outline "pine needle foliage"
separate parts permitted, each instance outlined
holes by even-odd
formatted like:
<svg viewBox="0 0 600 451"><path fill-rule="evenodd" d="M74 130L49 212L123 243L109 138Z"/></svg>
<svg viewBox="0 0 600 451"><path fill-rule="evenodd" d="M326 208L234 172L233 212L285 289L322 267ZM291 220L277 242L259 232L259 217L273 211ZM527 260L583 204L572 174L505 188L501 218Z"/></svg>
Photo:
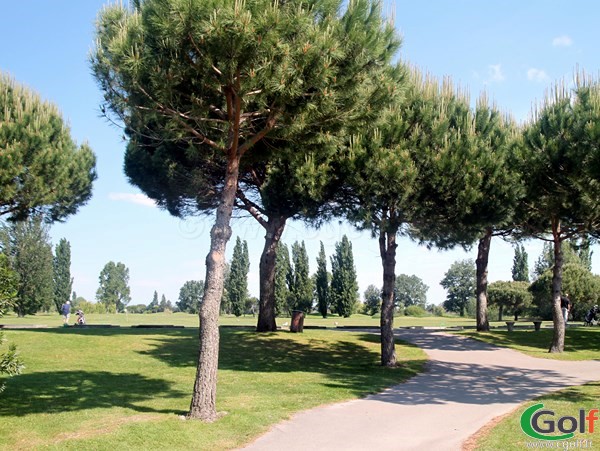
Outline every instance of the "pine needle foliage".
<svg viewBox="0 0 600 451"><path fill-rule="evenodd" d="M96 178L94 153L87 144L77 145L72 138L69 129L55 106L42 100L38 94L19 84L6 74L0 72L0 215L11 220L22 220L28 217L42 214L48 222L64 220L68 216L73 214L92 197L92 183Z"/></svg>
<svg viewBox="0 0 600 451"><path fill-rule="evenodd" d="M554 245L554 260L552 285L554 336L549 352L562 352L564 348L564 322L560 308L560 298L562 294L562 270L563 260L562 243L570 239L597 237L600 226L600 148L600 82L582 72L576 72L572 89L563 81L557 82L547 94L543 102L535 107L530 121L524 129L522 164L527 174L526 183L526 197L521 218L523 234L552 241Z"/></svg>

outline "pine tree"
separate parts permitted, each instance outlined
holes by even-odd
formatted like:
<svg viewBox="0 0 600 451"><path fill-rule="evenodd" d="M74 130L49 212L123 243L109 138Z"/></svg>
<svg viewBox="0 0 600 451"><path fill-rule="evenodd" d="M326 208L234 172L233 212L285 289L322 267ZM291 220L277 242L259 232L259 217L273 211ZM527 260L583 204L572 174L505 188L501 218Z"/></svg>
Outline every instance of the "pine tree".
<svg viewBox="0 0 600 451"><path fill-rule="evenodd" d="M73 282L70 271L71 261L71 255L70 244L64 237L56 247L55 254L53 260L54 288L54 303L59 313L62 305L71 298L71 294Z"/></svg>
<svg viewBox="0 0 600 451"><path fill-rule="evenodd" d="M232 309L232 313L237 317L241 316L244 312L247 296L248 298L247 277L250 265L248 251L247 242L237 237L230 266L230 270L229 275L225 283L225 288L227 291L227 297Z"/></svg>
<svg viewBox="0 0 600 451"><path fill-rule="evenodd" d="M339 205L344 206L344 215L359 228L368 229L378 238L383 271L381 326L381 361L383 366L395 366L396 360L393 327L395 272L398 234L407 234L417 241L444 248L460 245L469 246L490 227L504 221L507 207L513 205L511 195L498 187L516 186L505 181L512 180L512 171L504 170L504 161L507 153L502 146L504 133L502 116L482 98L474 115L469 106L469 99L448 80L440 83L414 69L398 65L392 75L400 87L407 87L402 96L395 97L391 106L381 111L380 118L350 141L348 148L349 157L343 172L347 188L341 189ZM481 259L481 268L487 267L487 262Z"/></svg>
<svg viewBox="0 0 600 451"><path fill-rule="evenodd" d="M206 269L206 287L200 315L200 339L202 343L189 417L211 421L216 418L216 381L219 341L218 325L219 305L223 293L225 252L231 234L230 221L239 184L240 162L252 157L259 161L269 161L276 151L258 144L266 138L289 143L287 151L305 151L304 143L330 142L354 118L371 111L364 100L387 95L380 83L373 83L376 67L382 72L399 44L392 25L383 19L379 3L363 0L349 2L320 0L306 4L297 0L278 2L259 0L248 2L214 1L145 0L133 2L133 8L119 4L103 9L97 22L97 44L92 57L92 70L104 93L103 109L124 123L129 140L125 162L126 172L131 181L173 214L183 216L217 208Z"/></svg>
<svg viewBox="0 0 600 451"><path fill-rule="evenodd" d="M325 251L323 243L320 241L320 251L317 260L317 270L315 279L317 303L318 303L318 309L323 318L327 317L329 306L329 275L327 271L327 263Z"/></svg>
<svg viewBox="0 0 600 451"><path fill-rule="evenodd" d="M1 245L3 252L8 258L10 266L18 277L17 296L14 305L14 309L19 316L31 315L43 310L49 310L53 304L53 294L54 290L53 277L53 262L52 249L47 228L43 223L41 217L33 217L22 222L12 223L3 227L1 235Z"/></svg>
<svg viewBox="0 0 600 451"><path fill-rule="evenodd" d="M515 254L513 259L512 276L513 281L520 281L529 282L528 257L528 255L524 248L523 244L518 244L515 247Z"/></svg>
<svg viewBox="0 0 600 451"><path fill-rule="evenodd" d="M335 254L331 258L332 269L331 292L331 302L336 305L336 311L340 316L347 317L351 316L356 311L358 299L358 285L352 250L352 245L345 234L340 242L336 243L335 248Z"/></svg>
<svg viewBox="0 0 600 451"><path fill-rule="evenodd" d="M93 182L96 178L94 153L86 143L78 147L70 135L70 131L55 106L41 100L39 96L25 87L18 84L5 74L0 73L0 150L0 212L0 217L4 216L13 220L22 220L30 216L42 214L46 221L62 220L74 213L91 198Z"/></svg>
<svg viewBox="0 0 600 451"><path fill-rule="evenodd" d="M524 128L522 164L528 199L520 218L524 235L545 239L550 235L553 243L552 309L553 313L554 333L549 352L556 353L564 352L565 326L561 308L563 265L564 242L589 235L596 236L600 227L600 150L596 144L600 138L600 83L582 74L576 74L573 89L567 87L564 82L556 84L544 100L535 110L531 120Z"/></svg>
<svg viewBox="0 0 600 451"><path fill-rule="evenodd" d="M312 310L313 304L313 282L309 274L309 260L304 241L301 243L295 242L292 246L292 264L288 279L289 287L288 310L290 314L294 310L299 310L309 314Z"/></svg>

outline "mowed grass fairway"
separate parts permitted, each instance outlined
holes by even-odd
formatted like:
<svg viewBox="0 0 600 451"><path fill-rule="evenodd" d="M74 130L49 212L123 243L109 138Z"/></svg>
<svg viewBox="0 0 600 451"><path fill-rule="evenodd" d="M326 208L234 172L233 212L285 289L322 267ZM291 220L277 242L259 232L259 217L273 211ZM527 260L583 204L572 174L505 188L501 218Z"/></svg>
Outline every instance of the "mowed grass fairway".
<svg viewBox="0 0 600 451"><path fill-rule="evenodd" d="M142 324L171 325L190 327L198 327L199 323L198 315L183 313L129 314L86 314L85 317L89 325L100 324L110 324L124 327ZM355 314L348 318L343 318L333 315L323 318L318 314L309 314L304 321L304 326L317 326L334 328L338 326L370 327L379 328L380 320L378 316L373 317L361 314ZM394 327L424 326L429 327L443 327L476 326L475 319L452 316L430 316L420 317L398 316L394 318ZM50 327L62 326L62 317L56 313L51 314L40 314L19 318L13 313L0 318L0 324L13 325L44 325ZM220 316L220 325L256 326L257 318L250 315L238 317L231 315ZM291 318L283 317L276 320L278 326L289 325ZM505 326L505 322L490 322L491 326ZM69 324L74 324L76 317L72 314Z"/></svg>
<svg viewBox="0 0 600 451"><path fill-rule="evenodd" d="M364 396L405 380L423 369L425 354L411 345L398 345L397 351L401 364L399 368L387 369L379 366L379 336L354 332L307 330L301 334L282 332L259 335L249 330L221 328L221 340L217 408L225 415L212 425L179 419L188 409L195 375L198 344L198 329L121 329L91 329L62 328L31 330L5 330L6 338L17 345L26 366L23 374L8 380L7 388L0 396L0 449L93 449L97 450L156 449L228 449L244 444L295 412L315 406Z"/></svg>

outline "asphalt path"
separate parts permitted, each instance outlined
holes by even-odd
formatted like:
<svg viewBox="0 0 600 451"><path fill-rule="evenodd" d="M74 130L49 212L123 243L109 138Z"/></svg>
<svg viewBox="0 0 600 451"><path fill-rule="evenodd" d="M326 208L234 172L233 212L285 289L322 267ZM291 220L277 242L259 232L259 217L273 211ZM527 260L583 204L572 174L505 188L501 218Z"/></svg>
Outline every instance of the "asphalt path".
<svg viewBox="0 0 600 451"><path fill-rule="evenodd" d="M459 450L467 439L492 420L515 409L518 405L539 395L571 386L600 380L600 361L560 361L536 358L508 349L496 347L468 338L440 332L424 330L398 331L397 336L422 348L430 356L425 371L404 383L363 399L323 406L295 414L291 419L276 425L268 432L243 449L257 451L378 450Z"/></svg>

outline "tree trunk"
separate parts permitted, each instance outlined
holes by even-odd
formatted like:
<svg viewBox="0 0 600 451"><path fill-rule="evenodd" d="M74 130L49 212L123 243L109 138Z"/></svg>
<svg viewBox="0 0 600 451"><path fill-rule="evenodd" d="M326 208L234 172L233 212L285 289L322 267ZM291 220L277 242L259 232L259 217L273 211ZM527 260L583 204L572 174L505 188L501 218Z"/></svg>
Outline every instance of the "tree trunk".
<svg viewBox="0 0 600 451"><path fill-rule="evenodd" d="M393 367L397 364L395 349L395 343L393 330L394 312L394 297L396 254L396 231L388 231L387 233L381 230L379 240L380 252L383 268L383 278L382 301L380 324L381 342L381 366Z"/></svg>
<svg viewBox="0 0 600 451"><path fill-rule="evenodd" d="M206 258L206 279L203 300L199 313L200 321L199 337L200 341L196 378L188 418L200 419L209 422L214 421L217 417L216 404L217 375L219 347L219 334L218 323L220 307L223 292L225 256L226 245L231 236L230 222L236 193L239 173L239 156L230 151L225 179L225 184L221 197L221 201L217 210L215 222L211 230L211 243L210 250Z"/></svg>
<svg viewBox="0 0 600 451"><path fill-rule="evenodd" d="M552 224L554 243L554 263L552 283L552 289L553 307L552 305L554 330L553 340L549 350L550 353L561 353L564 351L565 331L565 324L562 313L561 306L561 301L563 261L561 233L561 225L559 219L553 219Z"/></svg>
<svg viewBox="0 0 600 451"><path fill-rule="evenodd" d="M275 286L276 256L277 246L280 240L285 227L287 217L269 217L266 226L265 242L259 265L260 281L259 308L259 313L256 332L271 332L277 330L275 315Z"/></svg>
<svg viewBox="0 0 600 451"><path fill-rule="evenodd" d="M502 321L503 319L503 310L504 306L502 305L500 305L499 308L499 321Z"/></svg>
<svg viewBox="0 0 600 451"><path fill-rule="evenodd" d="M480 239L478 247L478 255L476 261L476 281L477 311L476 315L477 323L477 331L489 331L489 324L487 312L488 299L487 298L488 274L488 266L489 254L492 236L492 228L487 228L484 236Z"/></svg>

